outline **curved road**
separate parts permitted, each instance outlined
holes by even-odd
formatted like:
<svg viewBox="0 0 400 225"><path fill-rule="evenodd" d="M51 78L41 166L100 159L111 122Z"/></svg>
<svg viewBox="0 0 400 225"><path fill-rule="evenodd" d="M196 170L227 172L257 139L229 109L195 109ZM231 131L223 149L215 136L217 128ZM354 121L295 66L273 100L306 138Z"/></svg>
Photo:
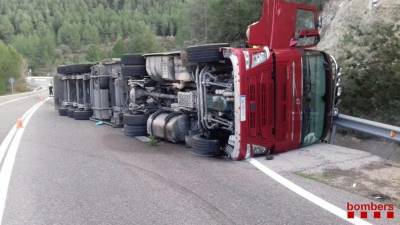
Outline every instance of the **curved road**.
<svg viewBox="0 0 400 225"><path fill-rule="evenodd" d="M203 224L207 225L220 224L232 225L237 224L281 225L298 224L314 225L331 224L351 224L288 189L256 168L248 162L233 162L222 159L202 158L193 155L183 146L161 143L157 146L152 147L135 139L125 137L121 131L107 126L97 126L91 121L75 121L69 118L59 117L51 101L46 101L35 113L28 124L24 124L25 128L14 164L6 198L3 210L2 225L53 225L57 224L74 225L83 224L104 225L131 224L146 225L167 224L176 225ZM309 191L344 210L347 202L371 202L366 199L351 194L316 182L299 177L289 172L283 172L281 175ZM1 105L6 100L0 98L0 140L4 139L15 123L28 109L46 97L44 92L31 94L28 98ZM375 224L388 224L388 221L371 220ZM268 162L260 158L261 163L268 165ZM2 160L2 171L6 160Z"/></svg>

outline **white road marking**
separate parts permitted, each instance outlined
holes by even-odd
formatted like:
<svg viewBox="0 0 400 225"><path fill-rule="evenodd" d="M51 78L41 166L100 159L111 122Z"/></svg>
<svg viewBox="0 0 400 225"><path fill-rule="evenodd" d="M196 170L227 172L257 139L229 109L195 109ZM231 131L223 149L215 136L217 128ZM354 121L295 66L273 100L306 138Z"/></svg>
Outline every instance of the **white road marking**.
<svg viewBox="0 0 400 225"><path fill-rule="evenodd" d="M3 141L0 146L0 162L2 162L5 155L7 151L10 144L14 137L16 132L17 132L17 125L14 125L7 135ZM25 119L27 115L31 112L34 107L31 107L28 111L27 110L21 118L23 120Z"/></svg>
<svg viewBox="0 0 400 225"><path fill-rule="evenodd" d="M6 152L17 130L16 125L14 125L7 135L3 141L0 146L0 162L2 162Z"/></svg>
<svg viewBox="0 0 400 225"><path fill-rule="evenodd" d="M38 87L36 88L32 91L19 93L15 94L3 95L0 96L0 99L10 97L27 96L25 95L34 94L36 92L38 92L44 88L42 87Z"/></svg>
<svg viewBox="0 0 400 225"><path fill-rule="evenodd" d="M346 211L336 206L317 196L299 186L285 178L280 175L267 167L255 159L249 159L248 161L255 167L274 180L287 188L302 197L320 207L327 211L348 222L355 225L373 225L368 222L357 217L353 219L348 219Z"/></svg>
<svg viewBox="0 0 400 225"><path fill-rule="evenodd" d="M26 96L14 99L1 103L0 102L0 106L3 106L7 104L19 101L25 99L35 96L33 95L28 95L30 96Z"/></svg>
<svg viewBox="0 0 400 225"><path fill-rule="evenodd" d="M15 125L8 134L6 138L2 143L0 147L1 151L0 154L4 155L6 151L7 153L1 169L0 167L0 225L2 222L3 216L6 202L9 184L17 153L23 134L27 125L34 114L49 98L37 104L32 107L24 114L22 118L24 127L17 129Z"/></svg>

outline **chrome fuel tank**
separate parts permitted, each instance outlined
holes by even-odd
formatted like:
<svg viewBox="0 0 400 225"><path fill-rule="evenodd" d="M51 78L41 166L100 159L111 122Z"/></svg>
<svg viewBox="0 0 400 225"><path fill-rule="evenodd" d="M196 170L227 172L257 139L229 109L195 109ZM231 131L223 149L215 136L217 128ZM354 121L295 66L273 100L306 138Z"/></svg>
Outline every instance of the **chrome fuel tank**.
<svg viewBox="0 0 400 225"><path fill-rule="evenodd" d="M171 113L165 112L167 113L155 113L150 116L147 122L147 127L148 133L152 136L166 140L175 143L181 143L185 142L185 137L188 133L190 128L189 116L183 114Z"/></svg>
<svg viewBox="0 0 400 225"><path fill-rule="evenodd" d="M162 81L178 81L189 82L193 80L190 74L187 70L183 65L181 58L181 52L168 52L166 53L157 53L144 55L146 58L146 69L148 74L153 80L161 82Z"/></svg>

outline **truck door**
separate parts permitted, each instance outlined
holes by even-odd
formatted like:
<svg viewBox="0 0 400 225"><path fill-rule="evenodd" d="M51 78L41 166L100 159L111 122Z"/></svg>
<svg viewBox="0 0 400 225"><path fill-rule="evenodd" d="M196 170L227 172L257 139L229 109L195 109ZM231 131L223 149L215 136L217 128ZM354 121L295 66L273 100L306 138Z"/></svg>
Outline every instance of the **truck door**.
<svg viewBox="0 0 400 225"><path fill-rule="evenodd" d="M275 95L275 144L274 153L278 153L298 148L300 147L301 143L302 97L302 72L301 70L302 66L300 53L295 49L289 49L285 50L279 50L275 51L276 62L275 81L275 86L276 90Z"/></svg>

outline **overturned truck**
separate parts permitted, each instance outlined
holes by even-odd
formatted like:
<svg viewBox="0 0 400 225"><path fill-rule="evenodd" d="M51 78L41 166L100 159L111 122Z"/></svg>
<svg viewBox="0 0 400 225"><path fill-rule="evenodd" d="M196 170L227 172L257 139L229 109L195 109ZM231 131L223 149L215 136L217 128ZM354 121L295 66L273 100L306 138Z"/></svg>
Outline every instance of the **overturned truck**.
<svg viewBox="0 0 400 225"><path fill-rule="evenodd" d="M319 21L316 7L303 4L289 3L279 0L265 0L261 20L249 26L247 48L235 48L225 44L212 44L190 47L181 52L154 53L141 55L133 54L123 56L119 64L113 64L118 72L114 75L93 75L98 66L91 65L91 83L98 81L105 91L99 91L106 100L119 99L118 107L109 103L104 109L111 113L105 119L121 118L126 136L150 136L171 142L185 144L191 147L194 153L204 156L214 156L225 155L232 160L241 160L257 155L284 152L326 140L331 130L333 116L338 113L338 106L341 89L340 71L333 57L321 51L314 50L320 39L318 29ZM92 112L100 108L94 99L99 98L95 91L90 91ZM60 111L71 110L70 100L64 100Z"/></svg>

